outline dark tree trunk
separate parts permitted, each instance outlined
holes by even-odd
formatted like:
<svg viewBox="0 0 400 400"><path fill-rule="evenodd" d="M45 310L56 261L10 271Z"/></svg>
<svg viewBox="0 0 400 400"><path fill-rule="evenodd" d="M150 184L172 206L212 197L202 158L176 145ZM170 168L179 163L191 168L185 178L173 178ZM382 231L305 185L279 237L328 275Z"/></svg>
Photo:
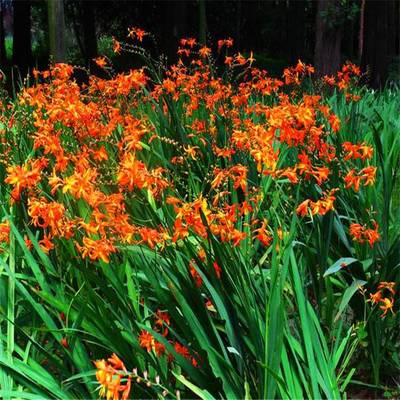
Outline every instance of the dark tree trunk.
<svg viewBox="0 0 400 400"><path fill-rule="evenodd" d="M4 66L6 65L7 61L6 55L5 40L4 19L4 4L2 0L0 0L0 69L5 67Z"/></svg>
<svg viewBox="0 0 400 400"><path fill-rule="evenodd" d="M85 49L83 41L82 41L80 25L81 25L83 19L81 13L81 8L80 3L67 3L70 9L70 12L72 21L72 25L75 36L75 38L81 54L84 59L85 59Z"/></svg>
<svg viewBox="0 0 400 400"><path fill-rule="evenodd" d="M49 38L50 55L51 61L56 62L65 62L66 58L65 39L65 29L64 8L64 4L63 0L48 0L48 16Z"/></svg>
<svg viewBox="0 0 400 400"><path fill-rule="evenodd" d="M83 37L84 56L87 67L92 64L92 60L97 57L98 53L96 30L95 14L94 10L95 2L91 1L87 1L83 0L81 3L82 9L82 17Z"/></svg>
<svg viewBox="0 0 400 400"><path fill-rule="evenodd" d="M205 0L198 0L199 10L199 42L202 44L206 44L207 34L207 26L206 7Z"/></svg>
<svg viewBox="0 0 400 400"><path fill-rule="evenodd" d="M358 48L358 55L360 60L362 59L363 49L364 36L365 22L365 0L361 0L360 9L359 29Z"/></svg>
<svg viewBox="0 0 400 400"><path fill-rule="evenodd" d="M364 28L364 34L362 58L362 69L367 70L369 75L369 81L372 86L377 88L381 87L385 84L388 72L388 67L390 62L389 45L390 38L388 36L389 31L388 26L388 4L386 1L372 0L365 1Z"/></svg>
<svg viewBox="0 0 400 400"><path fill-rule="evenodd" d="M314 64L317 76L322 76L332 74L338 70L340 65L342 32L340 24L335 21L335 15L340 5L339 0L319 0L318 4L316 20L316 39L314 57Z"/></svg>
<svg viewBox="0 0 400 400"><path fill-rule="evenodd" d="M22 75L26 75L32 62L31 39L31 2L23 0L13 0L13 31L14 29L13 38L13 64L17 66Z"/></svg>

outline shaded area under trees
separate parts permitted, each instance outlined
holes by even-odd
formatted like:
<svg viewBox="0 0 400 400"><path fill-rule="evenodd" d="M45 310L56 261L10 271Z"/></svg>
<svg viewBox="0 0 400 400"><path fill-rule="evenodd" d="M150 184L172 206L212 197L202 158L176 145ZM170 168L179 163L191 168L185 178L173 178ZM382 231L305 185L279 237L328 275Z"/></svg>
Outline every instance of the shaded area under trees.
<svg viewBox="0 0 400 400"><path fill-rule="evenodd" d="M369 82L376 87L384 85L390 72L395 71L399 56L400 2L393 0L287 0L265 1L224 0L220 1L198 0L182 1L174 0L98 1L76 0L0 0L0 68L5 69L8 63L18 66L22 76L32 67L46 68L49 60L79 63L96 70L93 60L103 49L104 38L115 37L124 41L129 26L138 26L153 34L158 43L151 49L156 57L163 52L169 62L176 62L176 49L181 37L192 36L205 43L215 43L218 38L233 37L238 50L245 52L254 51L259 65L273 74L279 73L282 66L294 63L299 59L314 63L318 75L332 74L347 58L360 63L369 73ZM45 52L32 51L34 46L38 47L36 33L31 30L34 22L39 26L47 43ZM5 29L3 22L10 11L13 16L13 30ZM6 40L12 40L12 59L7 61ZM129 62L125 59L117 66L122 69L129 66Z"/></svg>

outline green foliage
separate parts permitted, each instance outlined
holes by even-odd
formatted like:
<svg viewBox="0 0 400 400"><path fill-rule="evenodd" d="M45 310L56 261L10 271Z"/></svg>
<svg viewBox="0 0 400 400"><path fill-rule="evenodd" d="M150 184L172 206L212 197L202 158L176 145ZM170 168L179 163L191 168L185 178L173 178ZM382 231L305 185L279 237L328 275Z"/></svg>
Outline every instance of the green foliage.
<svg viewBox="0 0 400 400"><path fill-rule="evenodd" d="M134 398L197 397L204 399L225 398L321 398L338 399L346 396L350 384L359 382L354 376L372 376L375 389L388 385L391 371L400 371L398 332L399 314L382 319L380 308L366 301L381 281L400 282L400 186L398 173L400 165L400 126L397 116L400 109L399 92L388 90L378 93L363 89L361 101L348 103L341 93L324 94L325 98L343 123L332 144L339 148L344 141L366 142L374 146L374 165L379 166L375 187L340 194L335 211L306 222L298 218L294 210L295 199L287 193L287 180L274 181L251 170L254 180L259 179L264 196L260 214L285 232L282 241L276 235L270 247L255 246L247 241L235 247L218 240L208 227L207 240L192 234L161 251L141 245L122 245L110 264L82 260L66 240L49 256L40 248L38 232L26 224L27 210L14 204L10 210L3 207L1 216L11 224L10 245L0 257L0 397L7 399L72 399L97 398L94 361L116 353L131 372L135 367L148 381L138 379L131 394ZM185 193L198 195L206 191L205 172L216 160L210 152L201 163L191 163L190 175L180 179L181 167L169 165L172 151L166 144L157 143L152 147L143 144L147 165L169 166L176 174L175 184ZM166 96L167 109L143 103L138 105L158 134L187 145L183 104ZM171 206L158 202L144 189L128 199L126 205L132 214L151 221L154 226L171 224ZM373 248L352 243L344 223L371 219L371 209L380 210L376 217L382 232L381 241ZM32 127L17 125L7 130L8 140L16 144L12 156L19 162L25 161L34 152L28 133ZM174 359L172 363L141 346L138 338L141 332L150 332ZM152 323L159 308L171 316L168 339L155 329ZM187 267L194 260L193 266L206 289L201 292ZM189 349L191 358L183 357L172 344L177 340ZM82 217L88 212L82 202L75 206ZM207 252L204 260L197 254L200 243ZM0 201L6 205L8 194L2 187ZM223 267L220 279L214 269L213 262ZM24 234L32 241L32 250L25 245ZM221 122L219 134L223 140L227 135ZM1 165L0 174L3 180L6 172ZM208 299L213 306L204 307Z"/></svg>
<svg viewBox="0 0 400 400"><path fill-rule="evenodd" d="M359 3L353 0L340 0L338 1L329 3L327 9L321 12L321 17L323 18L330 28L337 28L343 26L350 21L354 20L360 12L360 7Z"/></svg>

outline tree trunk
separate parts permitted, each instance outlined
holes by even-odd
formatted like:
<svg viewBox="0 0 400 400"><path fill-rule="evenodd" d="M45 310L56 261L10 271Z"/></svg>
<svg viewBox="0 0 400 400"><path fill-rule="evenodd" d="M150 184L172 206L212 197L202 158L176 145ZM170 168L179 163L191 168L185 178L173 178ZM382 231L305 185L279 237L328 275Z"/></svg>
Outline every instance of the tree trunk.
<svg viewBox="0 0 400 400"><path fill-rule="evenodd" d="M362 69L367 70L369 75L369 81L372 86L376 88L381 87L385 84L387 76L389 63L390 63L388 28L388 5L386 1L370 0L365 2L365 6L364 25L365 23L362 58Z"/></svg>
<svg viewBox="0 0 400 400"><path fill-rule="evenodd" d="M95 3L91 1L87 1L83 0L81 3L82 7L82 18L83 36L84 56L87 67L90 65L93 59L97 57L98 53L95 18L94 7Z"/></svg>
<svg viewBox="0 0 400 400"><path fill-rule="evenodd" d="M199 10L199 42L202 44L206 44L207 34L207 26L206 7L205 0L198 0Z"/></svg>
<svg viewBox="0 0 400 400"><path fill-rule="evenodd" d="M48 0L48 16L49 38L50 57L50 61L57 63L66 61L65 40L65 28L64 9L64 5L63 0Z"/></svg>
<svg viewBox="0 0 400 400"><path fill-rule="evenodd" d="M359 33L358 53L358 54L360 60L362 59L363 47L364 35L365 15L365 0L361 0L360 11Z"/></svg>
<svg viewBox="0 0 400 400"><path fill-rule="evenodd" d="M5 41L4 18L4 1L0 0L0 70L2 67L3 69L7 62L6 54Z"/></svg>
<svg viewBox="0 0 400 400"><path fill-rule="evenodd" d="M13 38L13 64L18 67L22 75L26 75L32 62L31 39L31 2L23 0L13 0L13 31L14 29Z"/></svg>
<svg viewBox="0 0 400 400"><path fill-rule="evenodd" d="M340 65L341 49L341 43L342 35L340 23L335 23L335 15L340 5L339 0L319 0L316 19L316 39L314 57L314 64L317 76L322 76L332 74L338 70Z"/></svg>

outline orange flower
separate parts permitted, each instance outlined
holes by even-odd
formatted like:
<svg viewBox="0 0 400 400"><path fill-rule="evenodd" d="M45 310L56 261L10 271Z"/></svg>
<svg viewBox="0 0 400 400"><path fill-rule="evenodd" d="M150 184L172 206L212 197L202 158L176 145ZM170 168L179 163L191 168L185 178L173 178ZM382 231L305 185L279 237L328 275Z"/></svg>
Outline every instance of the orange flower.
<svg viewBox="0 0 400 400"><path fill-rule="evenodd" d="M135 39L135 36L141 43L143 40L144 36L148 35L148 33L143 30L139 28L129 28L128 31L128 37Z"/></svg>
<svg viewBox="0 0 400 400"><path fill-rule="evenodd" d="M311 202L311 200L310 199L306 199L308 200L304 200L298 207L297 206L296 213L303 217L308 214L309 209L309 205Z"/></svg>
<svg viewBox="0 0 400 400"><path fill-rule="evenodd" d="M382 315L380 316L382 317L386 316L386 315L389 310L394 314L393 308L394 304L394 300L392 297L391 299L387 298L384 298L379 301L382 303L383 303L380 307L381 310L384 311Z"/></svg>
<svg viewBox="0 0 400 400"><path fill-rule="evenodd" d="M260 228L254 230L255 234L256 233L258 234L254 237L257 239L265 246L269 246L272 240L272 236L271 236L270 232L268 232L266 228L267 224L267 222L263 220L262 225Z"/></svg>
<svg viewBox="0 0 400 400"><path fill-rule="evenodd" d="M184 147L184 149L185 153L193 160L197 160L197 155L199 148L198 146L192 146L188 145L190 146Z"/></svg>
<svg viewBox="0 0 400 400"><path fill-rule="evenodd" d="M186 46L186 45L192 48L196 45L197 42L195 38L182 38L180 42L182 46Z"/></svg>
<svg viewBox="0 0 400 400"><path fill-rule="evenodd" d="M121 50L121 45L119 41L117 41L114 37L113 40L114 44L113 49L114 53L119 54L120 54Z"/></svg>
<svg viewBox="0 0 400 400"><path fill-rule="evenodd" d="M218 51L220 51L223 46L230 47L234 46L233 45L233 39L231 38L226 39L218 40L217 45L218 43Z"/></svg>
<svg viewBox="0 0 400 400"><path fill-rule="evenodd" d="M372 166L370 166L361 170L360 173L361 176L364 181L364 186L371 185L373 185L375 181L375 177L377 168Z"/></svg>
<svg viewBox="0 0 400 400"><path fill-rule="evenodd" d="M222 272L221 268L218 264L218 263L214 261L213 264L214 270L217 277L219 280L221 277L221 272Z"/></svg>
<svg viewBox="0 0 400 400"><path fill-rule="evenodd" d="M29 161L22 166L11 166L7 168L7 176L4 182L14 186L11 195L13 200L19 200L23 189L35 187L41 179L41 169L47 164L47 160L37 159L39 160Z"/></svg>
<svg viewBox="0 0 400 400"><path fill-rule="evenodd" d="M357 223L352 223L349 229L350 235L354 238L352 239L360 243L363 243L364 241L363 235L364 231L364 227L361 225Z"/></svg>
<svg viewBox="0 0 400 400"><path fill-rule="evenodd" d="M298 183L298 177L296 173L296 168L287 168L282 170L276 171L277 176L280 177L284 177L288 178L290 182L294 184Z"/></svg>
<svg viewBox="0 0 400 400"><path fill-rule="evenodd" d="M367 159L371 159L373 155L373 147L369 146L364 143L360 144L354 144L350 142L344 142L342 145L343 148L347 153L344 158L344 160L353 159L360 159L364 160Z"/></svg>
<svg viewBox="0 0 400 400"><path fill-rule="evenodd" d="M378 231L379 227L376 221L372 221L373 225L374 225L374 229L368 229L364 226L357 223L351 224L349 230L350 234L354 240L362 244L367 241L372 249L374 243L380 239L380 235Z"/></svg>
<svg viewBox="0 0 400 400"><path fill-rule="evenodd" d="M151 352L154 346L154 337L147 331L143 329L142 329L138 339L140 347L141 347L147 350L147 352Z"/></svg>
<svg viewBox="0 0 400 400"><path fill-rule="evenodd" d="M131 376L127 371L123 362L119 359L117 355L113 354L106 362L104 359L95 361L94 364L97 369L96 374L96 378L100 385L100 389L99 393L100 397L105 397L109 400L127 400L129 397L131 386ZM122 380L126 380L123 385Z"/></svg>
<svg viewBox="0 0 400 400"><path fill-rule="evenodd" d="M82 254L83 258L89 257L92 261L101 259L104 263L109 263L109 258L110 254L116 252L116 248L114 247L109 239L99 239L95 240L88 237L83 237L83 246L80 246L77 242L76 245L78 249Z"/></svg>
<svg viewBox="0 0 400 400"><path fill-rule="evenodd" d="M325 167L315 167L310 173L316 180L318 184L319 185L320 185L325 181L327 180L330 173L330 172L329 168Z"/></svg>
<svg viewBox="0 0 400 400"><path fill-rule="evenodd" d="M365 229L364 232L364 236L366 240L369 244L371 248L372 248L375 242L379 241L380 237L380 235L378 231L378 225L374 220L373 222L375 226L374 229Z"/></svg>
<svg viewBox="0 0 400 400"><path fill-rule="evenodd" d="M157 356L160 357L164 355L166 350L166 349L165 345L157 341L155 341L154 345L154 349Z"/></svg>
<svg viewBox="0 0 400 400"><path fill-rule="evenodd" d="M107 61L106 61L105 57L99 57L94 59L95 62L99 67L103 68L107 65Z"/></svg>
<svg viewBox="0 0 400 400"><path fill-rule="evenodd" d="M183 345L182 345L178 342L174 342L174 348L176 352L186 358L190 358L190 353L188 349L188 348Z"/></svg>
<svg viewBox="0 0 400 400"><path fill-rule="evenodd" d="M9 243L10 237L10 224L8 220L0 224L0 243Z"/></svg>
<svg viewBox="0 0 400 400"><path fill-rule="evenodd" d="M374 305L379 303L381 301L382 297L381 291L379 289L375 294L370 293L370 297L369 301L371 301Z"/></svg>
<svg viewBox="0 0 400 400"><path fill-rule="evenodd" d="M45 234L42 240L39 241L39 244L41 248L46 254L55 247L54 245L51 241L51 237Z"/></svg>
<svg viewBox="0 0 400 400"><path fill-rule="evenodd" d="M231 65L233 61L233 57L229 56L226 56L224 62L225 64L230 65Z"/></svg>
<svg viewBox="0 0 400 400"><path fill-rule="evenodd" d="M387 289L394 297L395 293L395 290L394 290L396 283L394 282L380 282L378 286L378 289L380 290Z"/></svg>
<svg viewBox="0 0 400 400"><path fill-rule="evenodd" d="M350 170L344 179L346 188L350 188L350 187L354 186L354 190L358 192L362 181L364 186L373 185L375 178L377 168L371 166L363 169L356 173L354 169Z"/></svg>
<svg viewBox="0 0 400 400"><path fill-rule="evenodd" d="M202 285L203 281L201 277L191 262L189 265L189 267L190 273L195 282L196 286L199 287Z"/></svg>
<svg viewBox="0 0 400 400"><path fill-rule="evenodd" d="M170 325L170 317L168 313L166 312L162 312L161 310L157 310L156 314L157 320L156 318L155 325L163 328L164 324L169 325Z"/></svg>
<svg viewBox="0 0 400 400"><path fill-rule="evenodd" d="M350 188L353 186L355 191L358 192L360 187L361 179L363 179L359 176L356 176L355 173L354 169L353 169L348 172L344 179L346 189Z"/></svg>
<svg viewBox="0 0 400 400"><path fill-rule="evenodd" d="M208 57L211 53L211 49L206 46L204 46L199 49L199 53L202 58L204 58Z"/></svg>

